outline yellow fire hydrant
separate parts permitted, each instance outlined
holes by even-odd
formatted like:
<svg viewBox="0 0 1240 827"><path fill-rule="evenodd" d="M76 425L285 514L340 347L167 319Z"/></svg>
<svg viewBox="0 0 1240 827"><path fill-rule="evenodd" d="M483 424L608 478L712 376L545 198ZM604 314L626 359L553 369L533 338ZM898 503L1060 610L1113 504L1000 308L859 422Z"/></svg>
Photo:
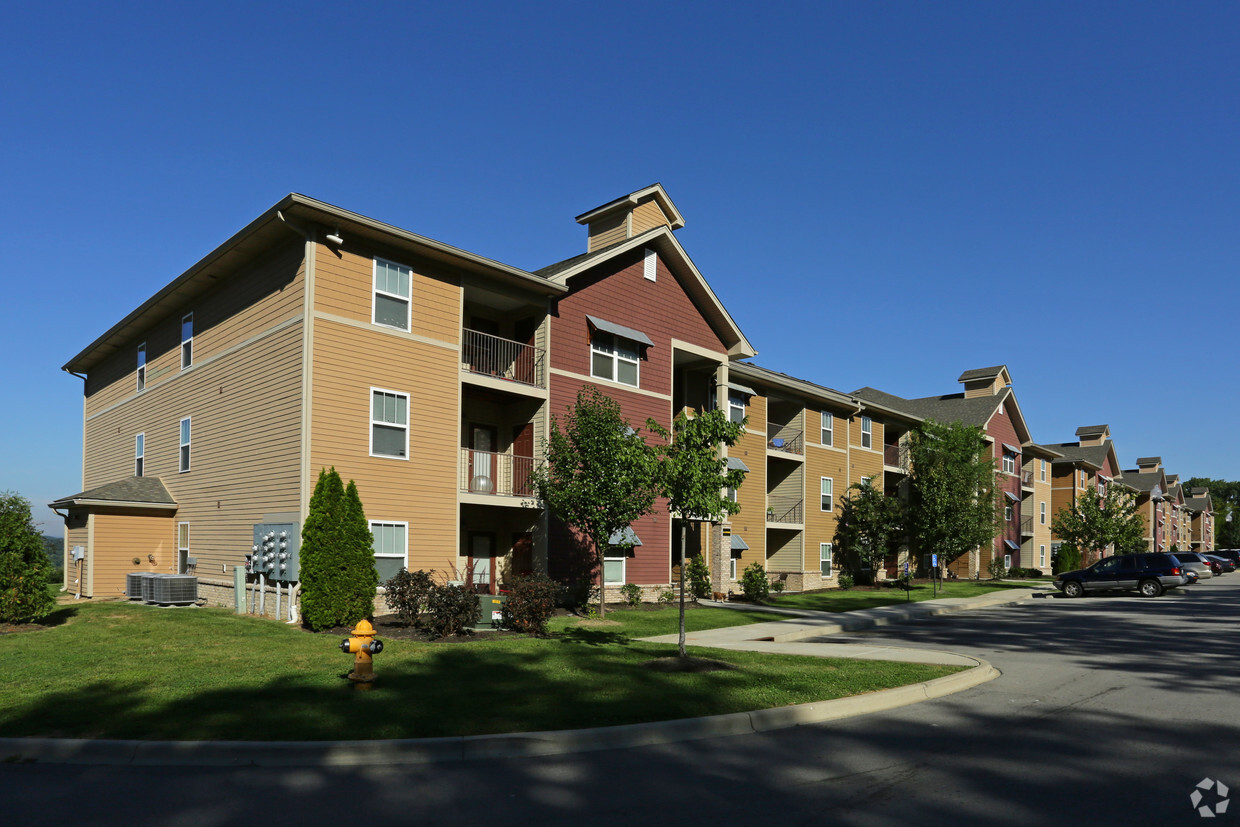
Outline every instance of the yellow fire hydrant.
<svg viewBox="0 0 1240 827"><path fill-rule="evenodd" d="M358 683L369 683L374 680L373 667L373 655L380 653L384 647L382 641L375 639L376 632L368 620L362 619L350 633L354 636L341 641L340 648L343 652L355 654L354 670L346 676L351 680Z"/></svg>

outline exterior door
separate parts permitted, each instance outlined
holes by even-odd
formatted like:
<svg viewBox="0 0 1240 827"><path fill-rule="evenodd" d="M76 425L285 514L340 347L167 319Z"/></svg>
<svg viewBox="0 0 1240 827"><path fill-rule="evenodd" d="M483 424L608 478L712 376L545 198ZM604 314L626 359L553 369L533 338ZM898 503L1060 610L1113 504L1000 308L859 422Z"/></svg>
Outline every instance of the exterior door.
<svg viewBox="0 0 1240 827"><path fill-rule="evenodd" d="M530 481L534 465L534 426L531 422L513 427L512 449L513 475L513 496L532 496L533 488Z"/></svg>
<svg viewBox="0 0 1240 827"><path fill-rule="evenodd" d="M473 424L470 429L469 473L469 491L476 493L496 493L496 461L495 446L497 439L496 429L492 426Z"/></svg>
<svg viewBox="0 0 1240 827"><path fill-rule="evenodd" d="M473 567L472 586L477 593L495 594L494 559L495 538L492 533L470 533L469 540L469 562Z"/></svg>

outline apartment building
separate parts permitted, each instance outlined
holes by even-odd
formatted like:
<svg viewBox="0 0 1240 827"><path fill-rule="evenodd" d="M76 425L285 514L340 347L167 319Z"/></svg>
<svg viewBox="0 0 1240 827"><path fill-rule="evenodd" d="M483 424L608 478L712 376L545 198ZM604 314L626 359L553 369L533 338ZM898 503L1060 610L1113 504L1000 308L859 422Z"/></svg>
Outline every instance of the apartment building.
<svg viewBox="0 0 1240 827"><path fill-rule="evenodd" d="M1208 488L1198 487L1190 490L1190 496L1186 499L1185 506L1189 515L1190 527L1190 547L1192 551L1206 553L1214 551L1214 517L1211 499Z"/></svg>
<svg viewBox="0 0 1240 827"><path fill-rule="evenodd" d="M1137 493L1137 508L1145 527L1145 541L1150 551L1167 551L1174 542L1170 539L1168 519L1170 509L1166 499L1168 487L1166 476L1162 468L1161 457L1143 457L1137 459L1137 468L1123 470L1121 480Z"/></svg>
<svg viewBox="0 0 1240 827"><path fill-rule="evenodd" d="M1063 508L1073 508L1081 496L1103 497L1111 485L1125 485L1124 481L1117 481L1120 475L1117 453L1107 424L1080 427L1076 431L1076 441L1047 446L1060 453L1060 457L1052 460L1052 514L1058 514ZM1082 552L1082 564L1093 563L1108 550L1086 550ZM1052 532L1052 553L1056 552L1061 544L1061 539Z"/></svg>

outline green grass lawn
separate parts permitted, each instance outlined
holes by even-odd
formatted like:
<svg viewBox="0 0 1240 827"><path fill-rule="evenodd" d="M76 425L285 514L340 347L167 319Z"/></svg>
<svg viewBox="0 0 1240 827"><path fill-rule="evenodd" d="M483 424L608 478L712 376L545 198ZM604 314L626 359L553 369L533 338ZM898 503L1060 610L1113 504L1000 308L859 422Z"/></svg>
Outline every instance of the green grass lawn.
<svg viewBox="0 0 1240 827"><path fill-rule="evenodd" d="M620 622L623 626L622 632L626 637L633 638L651 637L679 632L679 610L675 604L656 609L608 610L606 620ZM686 611L686 632L693 632L711 629L767 622L788 620L788 616L755 611L740 611L722 608L689 606ZM559 632L578 626L582 620L575 617L556 617L549 622L549 629L553 632Z"/></svg>
<svg viewBox="0 0 1240 827"><path fill-rule="evenodd" d="M776 607L832 612L844 612L933 599L974 597L1000 590L1028 588L1019 584L983 581L949 581L942 582L936 592L929 583L919 583L907 594L900 588L882 588L874 590L869 587L856 587L846 590L836 589L785 595L771 595L768 603Z"/></svg>
<svg viewBox="0 0 1240 827"><path fill-rule="evenodd" d="M312 634L280 623L235 615L226 609L165 609L114 602L64 604L42 629L0 635L0 735L138 739L287 740L407 738L580 728L726 713L840 697L932 679L959 670L953 667L769 655L694 648L693 654L729 662L736 669L701 673L665 673L643 666L649 660L674 654L676 647L637 642L632 638L675 630L676 611L608 613L622 626L583 627L560 621L560 631L549 640L510 636L465 643L429 643L390 639L376 661L377 683L368 691L358 691L345 679L353 658L338 651L339 636ZM751 613L694 609L689 628L757 621Z"/></svg>

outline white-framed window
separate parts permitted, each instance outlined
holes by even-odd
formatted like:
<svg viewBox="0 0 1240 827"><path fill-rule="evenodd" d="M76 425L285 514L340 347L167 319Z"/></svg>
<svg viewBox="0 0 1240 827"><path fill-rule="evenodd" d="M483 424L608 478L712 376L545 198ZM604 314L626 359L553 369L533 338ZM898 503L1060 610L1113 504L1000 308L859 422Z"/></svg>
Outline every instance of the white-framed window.
<svg viewBox="0 0 1240 827"><path fill-rule="evenodd" d="M591 340L591 377L614 381L635 387L639 387L640 344L634 341L605 331L594 330Z"/></svg>
<svg viewBox="0 0 1240 827"><path fill-rule="evenodd" d="M135 438L135 469L134 476L138 477L142 477L144 472L144 449L145 437L144 433L138 433Z"/></svg>
<svg viewBox="0 0 1240 827"><path fill-rule="evenodd" d="M821 494L820 507L821 511L828 512L833 511L833 478L823 477L820 480L820 496Z"/></svg>
<svg viewBox="0 0 1240 827"><path fill-rule="evenodd" d="M604 558L604 584L622 585L626 583L626 565L627 557L623 556L608 556ZM610 550L614 553L617 549Z"/></svg>
<svg viewBox="0 0 1240 827"><path fill-rule="evenodd" d="M183 574L188 573L190 552L190 522L178 522L177 527L177 572Z"/></svg>
<svg viewBox="0 0 1240 827"><path fill-rule="evenodd" d="M725 488L725 498L734 503L738 502L738 489L734 488Z"/></svg>
<svg viewBox="0 0 1240 827"><path fill-rule="evenodd" d="M1047 463L1045 459L1040 459L1040 480L1045 482L1047 478Z"/></svg>
<svg viewBox="0 0 1240 827"><path fill-rule="evenodd" d="M370 456L408 459L408 410L409 398L408 394L376 388L372 387Z"/></svg>
<svg viewBox="0 0 1240 827"><path fill-rule="evenodd" d="M1039 545L1039 568L1045 568L1046 564L1046 545Z"/></svg>
<svg viewBox="0 0 1240 827"><path fill-rule="evenodd" d="M833 547L832 543L820 543L820 569L822 577L830 577L832 574L833 552Z"/></svg>
<svg viewBox="0 0 1240 827"><path fill-rule="evenodd" d="M179 473L187 472L190 470L191 430L191 418L187 417L180 420L179 427Z"/></svg>
<svg viewBox="0 0 1240 827"><path fill-rule="evenodd" d="M1011 505L1006 505L1004 509L1004 517L1005 521L1010 522L1012 521L1014 512Z"/></svg>
<svg viewBox="0 0 1240 827"><path fill-rule="evenodd" d="M862 486L869 486L871 482L872 477L862 476L859 481Z"/></svg>
<svg viewBox="0 0 1240 827"><path fill-rule="evenodd" d="M1041 525L1045 525L1047 516L1047 504L1044 502L1040 502L1040 510L1039 519Z"/></svg>
<svg viewBox="0 0 1240 827"><path fill-rule="evenodd" d="M399 521L370 521L369 526L372 533L375 564L381 582L388 580L398 574L401 568L406 568L408 560L408 523Z"/></svg>
<svg viewBox="0 0 1240 827"><path fill-rule="evenodd" d="M728 412L730 421L739 424L745 419L746 395L740 391L730 390L728 394Z"/></svg>
<svg viewBox="0 0 1240 827"><path fill-rule="evenodd" d="M652 282L656 282L657 272L657 253L653 250L648 248L644 250L643 269L643 275L645 279Z"/></svg>
<svg viewBox="0 0 1240 827"><path fill-rule="evenodd" d="M826 411L820 412L821 444L828 447L833 446L833 414Z"/></svg>
<svg viewBox="0 0 1240 827"><path fill-rule="evenodd" d="M1004 559L1004 565L1005 569L1010 569L1012 566L1012 558L1010 554L1005 554Z"/></svg>
<svg viewBox="0 0 1240 827"><path fill-rule="evenodd" d="M737 568L738 558L734 557L730 557L729 576L730 580L737 580Z"/></svg>
<svg viewBox="0 0 1240 827"><path fill-rule="evenodd" d="M181 370L184 370L192 366L193 360L193 312L183 315L181 322Z"/></svg>
<svg viewBox="0 0 1240 827"><path fill-rule="evenodd" d="M136 389L139 392L145 390L146 378L147 356L147 344L144 342L137 347Z"/></svg>
<svg viewBox="0 0 1240 827"><path fill-rule="evenodd" d="M1080 470L1079 475L1080 487L1084 488L1087 483L1087 476L1085 470Z"/></svg>
<svg viewBox="0 0 1240 827"><path fill-rule="evenodd" d="M1004 473L1014 474L1016 469L1016 457L1010 451L1004 450L1002 458L1002 469Z"/></svg>
<svg viewBox="0 0 1240 827"><path fill-rule="evenodd" d="M374 285L372 315L372 323L406 331L410 329L411 305L411 268L375 256L373 266Z"/></svg>
<svg viewBox="0 0 1240 827"><path fill-rule="evenodd" d="M861 448L872 448L872 421L870 417L866 416L861 416Z"/></svg>

